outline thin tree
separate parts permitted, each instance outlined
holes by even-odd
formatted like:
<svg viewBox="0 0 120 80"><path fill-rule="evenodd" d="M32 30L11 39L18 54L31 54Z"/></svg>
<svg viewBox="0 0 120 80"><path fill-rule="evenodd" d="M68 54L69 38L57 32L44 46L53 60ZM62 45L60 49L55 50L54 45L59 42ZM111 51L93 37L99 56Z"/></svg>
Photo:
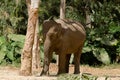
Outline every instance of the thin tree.
<svg viewBox="0 0 120 80"><path fill-rule="evenodd" d="M91 28L91 24L90 11L90 6L89 8L91 0L85 0L86 4L85 9L86 21L86 26L87 28Z"/></svg>
<svg viewBox="0 0 120 80"><path fill-rule="evenodd" d="M37 72L40 67L40 53L39 55L40 51L40 47L38 46L40 46L39 35L39 20L37 19L35 33L34 38L34 42L32 52L32 72L33 74ZM26 0L27 5L28 9L28 14L30 14L30 10L31 2L30 0Z"/></svg>
<svg viewBox="0 0 120 80"><path fill-rule="evenodd" d="M21 55L21 64L20 75L29 76L27 75L32 75L32 53L34 41L36 26L36 25L38 18L38 12L39 4L39 0L33 0L29 1L31 0L26 0L26 1L28 8L28 16L29 14L27 29L26 37L24 45L22 54Z"/></svg>
<svg viewBox="0 0 120 80"><path fill-rule="evenodd" d="M66 0L60 0L60 19L65 19L65 14L66 4ZM57 54L57 66L59 62L58 63L59 59L59 56Z"/></svg>
<svg viewBox="0 0 120 80"><path fill-rule="evenodd" d="M39 33L39 23L38 22L40 21L37 20L35 32L34 41L32 53L32 74L33 74L39 71L40 65L40 46L39 48L40 44L40 42L39 38L40 40Z"/></svg>
<svg viewBox="0 0 120 80"><path fill-rule="evenodd" d="M60 19L65 19L65 12L66 4L66 0L61 0L60 3L61 1L60 6Z"/></svg>

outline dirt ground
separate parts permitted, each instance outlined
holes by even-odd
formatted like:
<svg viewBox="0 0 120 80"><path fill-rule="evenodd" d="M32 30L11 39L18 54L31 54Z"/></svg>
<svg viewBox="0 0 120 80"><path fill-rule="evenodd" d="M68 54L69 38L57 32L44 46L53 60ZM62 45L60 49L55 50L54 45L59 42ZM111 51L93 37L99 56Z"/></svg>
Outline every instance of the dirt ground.
<svg viewBox="0 0 120 80"><path fill-rule="evenodd" d="M19 76L19 68L7 66L8 67L0 67L0 80L55 80L58 78L55 76L57 73L57 66L56 64L52 64L50 65L50 69L49 73L50 71L50 75L49 77L45 76L43 77L37 76L41 73L39 73L33 76L26 76L28 77L23 76ZM120 65L107 66L99 67L92 67L85 65L81 65L80 68L81 73L83 74L85 73L90 74L95 76L99 76L100 78L96 80L105 80L104 76L105 78L106 76L112 78L108 80L120 80ZM74 69L74 66L72 65L70 65L70 72L68 73L72 74ZM39 71L41 72L41 68L42 69L41 67Z"/></svg>

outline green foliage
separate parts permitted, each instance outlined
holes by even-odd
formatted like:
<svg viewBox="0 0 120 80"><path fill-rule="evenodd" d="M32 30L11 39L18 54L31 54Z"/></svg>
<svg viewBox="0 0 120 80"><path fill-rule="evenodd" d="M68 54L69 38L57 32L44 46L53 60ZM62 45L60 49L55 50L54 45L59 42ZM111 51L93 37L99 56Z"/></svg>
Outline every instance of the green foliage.
<svg viewBox="0 0 120 80"><path fill-rule="evenodd" d="M59 15L59 9L58 5L60 4L60 0L53 0L55 1L51 0L42 0L40 5L39 14L40 18L39 16L40 19L40 23L43 23L43 21L50 18L51 17L55 17L56 18L57 17L58 19ZM57 7L56 8L56 6L57 6Z"/></svg>
<svg viewBox="0 0 120 80"><path fill-rule="evenodd" d="M7 51L7 47L5 46L6 42L5 37L1 36L0 39L0 64L5 57Z"/></svg>
<svg viewBox="0 0 120 80"><path fill-rule="evenodd" d="M43 45L44 44L41 44L40 49L40 59L42 64L43 64L44 56Z"/></svg>
<svg viewBox="0 0 120 80"><path fill-rule="evenodd" d="M77 74L79 75L71 74L63 74L59 75L59 76L57 80L97 80L97 77L95 76L90 75L86 74L81 74L83 75Z"/></svg>
<svg viewBox="0 0 120 80"><path fill-rule="evenodd" d="M12 40L18 42L22 42L22 44L25 40L25 36L23 35L10 34L9 33L7 37ZM13 45L15 45L14 43Z"/></svg>
<svg viewBox="0 0 120 80"><path fill-rule="evenodd" d="M1 46L0 57L0 64L4 58L6 54L6 46Z"/></svg>
<svg viewBox="0 0 120 80"><path fill-rule="evenodd" d="M6 37L2 36L0 38L0 64L4 64L4 65L9 63L13 64L17 66L18 64L19 62L20 64L20 60L21 52L23 47L25 36L16 34L10 34Z"/></svg>
<svg viewBox="0 0 120 80"><path fill-rule="evenodd" d="M110 64L110 58L108 54L104 48L98 48L100 49L95 49L94 48L93 53L98 60L105 64Z"/></svg>
<svg viewBox="0 0 120 80"><path fill-rule="evenodd" d="M81 16L83 15L79 15L78 10L77 10L74 8L70 6L67 6L66 9L66 18L78 21L82 21L86 20L82 17Z"/></svg>
<svg viewBox="0 0 120 80"><path fill-rule="evenodd" d="M0 30L0 35L6 35L10 33L15 33L19 32L20 29L24 30L25 28L26 30L26 25L25 27L26 23L27 16L26 13L27 12L25 4L25 0L15 0L17 1L9 0L1 0L0 3L1 7L0 8L0 28L1 32ZM26 10L23 10L24 9Z"/></svg>

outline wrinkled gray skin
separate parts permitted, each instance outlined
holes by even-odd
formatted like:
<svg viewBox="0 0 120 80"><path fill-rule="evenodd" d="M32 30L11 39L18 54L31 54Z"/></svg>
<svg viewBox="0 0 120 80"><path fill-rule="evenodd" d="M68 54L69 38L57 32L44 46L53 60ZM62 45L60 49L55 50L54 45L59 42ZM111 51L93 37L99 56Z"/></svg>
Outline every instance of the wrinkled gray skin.
<svg viewBox="0 0 120 80"><path fill-rule="evenodd" d="M75 66L74 69L74 73L76 74L80 73L80 69L79 68L81 52L83 47L86 36L86 33L84 28L80 23L70 20L65 20L59 19L55 21L53 20L48 20L44 21L43 26L43 30L44 46L44 64L43 69L41 73L41 75L48 75L49 68L50 62L51 61L53 52L54 52L59 55L59 61L58 70L58 74L64 73L68 73L69 69L69 63L70 57L73 52L74 56L74 62Z"/></svg>

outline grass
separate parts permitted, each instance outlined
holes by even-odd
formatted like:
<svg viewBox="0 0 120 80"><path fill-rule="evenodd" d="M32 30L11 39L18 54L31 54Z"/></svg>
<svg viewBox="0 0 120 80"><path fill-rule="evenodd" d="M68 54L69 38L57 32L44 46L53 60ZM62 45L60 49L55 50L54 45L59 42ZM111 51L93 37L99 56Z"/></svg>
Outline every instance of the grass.
<svg viewBox="0 0 120 80"><path fill-rule="evenodd" d="M108 68L112 69L116 68L120 68L120 64L118 63L112 63L114 64L104 65L105 64L99 65L90 65L92 66L85 64L81 64L81 66L86 66L94 68L107 68L108 70Z"/></svg>
<svg viewBox="0 0 120 80"><path fill-rule="evenodd" d="M88 74L76 74L78 75L74 74L63 74L59 75L59 76L57 80L97 80L98 77L97 76L93 76Z"/></svg>

